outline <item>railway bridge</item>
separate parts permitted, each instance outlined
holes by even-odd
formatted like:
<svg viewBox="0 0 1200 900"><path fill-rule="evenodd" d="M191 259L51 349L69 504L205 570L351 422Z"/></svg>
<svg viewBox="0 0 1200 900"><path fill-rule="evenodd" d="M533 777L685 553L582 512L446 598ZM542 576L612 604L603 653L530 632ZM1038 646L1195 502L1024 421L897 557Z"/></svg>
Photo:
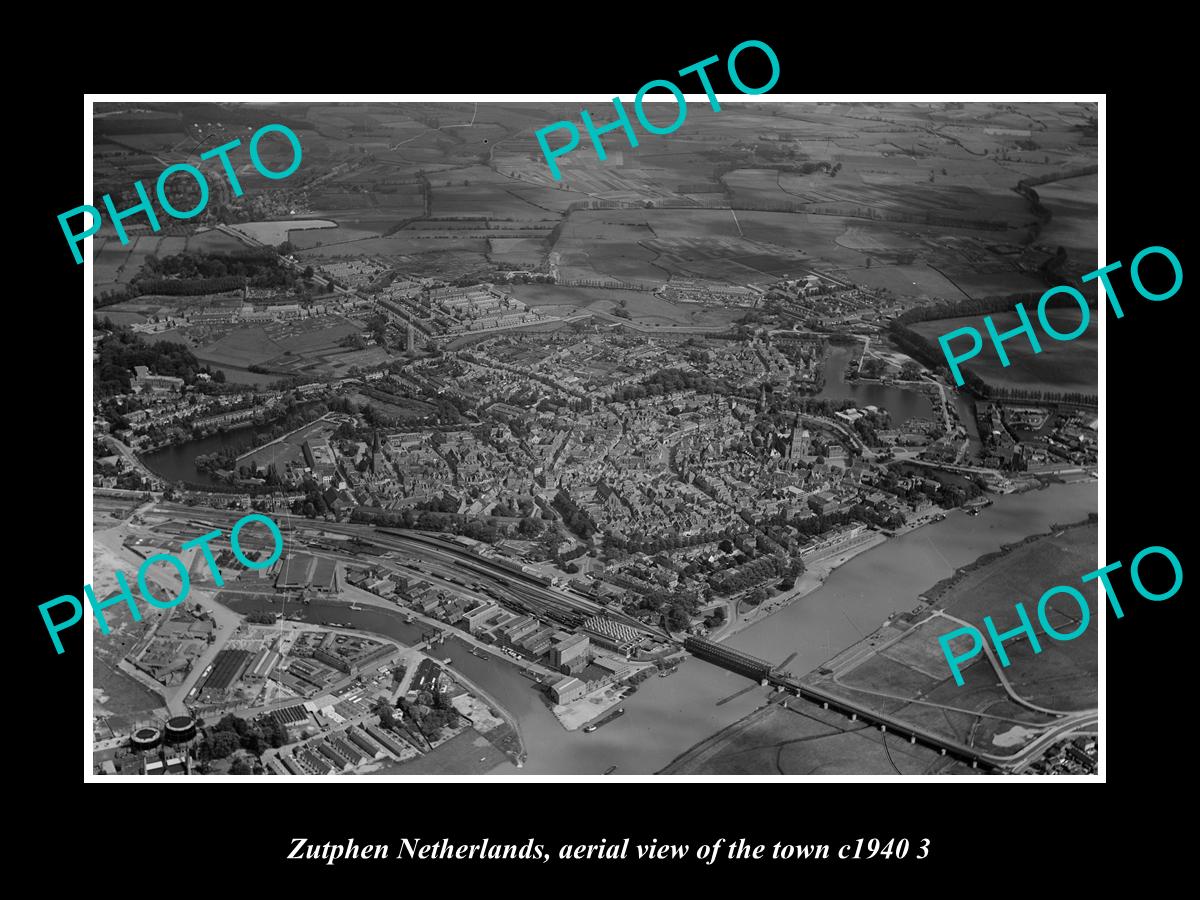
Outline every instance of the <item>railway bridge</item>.
<svg viewBox="0 0 1200 900"><path fill-rule="evenodd" d="M768 684L806 700L819 704L825 709L831 709L856 721L878 726L882 732L908 738L911 743L919 743L967 763L974 768L982 766L988 770L1005 771L1006 767L970 747L891 716L878 710L861 708L846 698L825 692L819 688L803 683L796 677L779 671L771 663L734 649L701 637L689 636L684 640L684 648L701 659L759 682L764 685Z"/></svg>

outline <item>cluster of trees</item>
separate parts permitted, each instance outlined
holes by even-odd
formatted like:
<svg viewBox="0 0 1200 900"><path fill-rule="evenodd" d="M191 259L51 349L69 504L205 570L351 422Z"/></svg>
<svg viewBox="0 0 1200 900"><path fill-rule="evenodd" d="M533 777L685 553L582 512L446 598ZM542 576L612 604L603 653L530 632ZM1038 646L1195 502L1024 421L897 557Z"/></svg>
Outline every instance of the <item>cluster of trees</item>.
<svg viewBox="0 0 1200 900"><path fill-rule="evenodd" d="M210 471L231 470L235 468L239 454L237 450L230 447L222 447L212 453L196 455L194 462L195 466L200 471Z"/></svg>
<svg viewBox="0 0 1200 900"><path fill-rule="evenodd" d="M605 542L606 548L613 548L624 551L651 555L664 551L670 552L711 542L729 536L726 531L720 531L688 536L680 536L671 532L653 535L636 532L626 537L606 535ZM732 551L732 545L727 541L722 541L723 545L727 544Z"/></svg>
<svg viewBox="0 0 1200 900"><path fill-rule="evenodd" d="M766 528L772 525L780 526L785 525L792 527L805 537L814 537L831 529L847 523L853 521L854 517L850 511L837 512L826 515L819 514L813 515L796 515L789 518L785 510L781 510L772 516L760 520L757 524L759 528Z"/></svg>
<svg viewBox="0 0 1200 900"><path fill-rule="evenodd" d="M351 513L350 521L394 527L412 528L420 530L458 534L486 543L494 543L501 538L501 530L492 523L466 519L460 515L427 511L417 513L411 507L400 510L384 510L356 506Z"/></svg>
<svg viewBox="0 0 1200 900"><path fill-rule="evenodd" d="M449 395L428 394L417 401L415 409L396 415L386 411L369 402L361 412L363 418L370 427L386 429L410 424L415 420L428 420L434 424L454 425L465 421L465 411L471 409L470 403L463 398ZM367 396L402 407L412 406L412 397L407 393L392 389L381 381L371 386L364 386L359 390ZM432 407L431 411L426 412L425 407Z"/></svg>
<svg viewBox="0 0 1200 900"><path fill-rule="evenodd" d="M215 759L224 759L238 749L244 749L258 757L269 747L278 748L288 742L287 728L273 718L265 717L252 722L227 713L216 725L209 729L196 748L197 757L203 762ZM234 774L249 774L249 770L241 772L230 770Z"/></svg>
<svg viewBox="0 0 1200 900"><path fill-rule="evenodd" d="M1036 304L1042 294L1035 292L1019 292L1006 295L944 301L908 310L890 323L889 331L898 346L903 350L949 378L944 356L938 344L907 326L917 322L1011 312L1019 302L1028 309ZM970 369L961 369L964 386L980 397L997 397L1007 388L992 388Z"/></svg>
<svg viewBox="0 0 1200 900"><path fill-rule="evenodd" d="M1042 295L1038 292L1018 292L1010 294L973 298L962 298L938 302L911 308L892 321L907 325L925 321L976 316L1013 311L1017 303L1022 303L1028 309L1031 304L1035 305Z"/></svg>
<svg viewBox="0 0 1200 900"><path fill-rule="evenodd" d="M420 511L426 511L444 513L457 513L460 505L459 500L444 492L442 495L431 499L414 504L413 509Z"/></svg>
<svg viewBox="0 0 1200 900"><path fill-rule="evenodd" d="M171 277L183 279L232 277L253 279L264 277L270 279L276 277L276 273L282 270L290 274L290 270L282 266L276 254L266 250L246 250L226 253L194 253L188 252L162 257L151 257L146 260L142 273L152 276Z"/></svg>
<svg viewBox="0 0 1200 900"><path fill-rule="evenodd" d="M943 353L938 345L900 321L909 313L906 313L889 324L889 332L896 345L906 353L924 362L945 379L950 380L950 373ZM972 369L960 368L964 387L978 396L985 397L989 396L989 386Z"/></svg>
<svg viewBox="0 0 1200 900"><path fill-rule="evenodd" d="M329 406L325 402L298 403L294 400L289 400L284 403L278 415L267 423L255 429L235 445L239 455L257 445L268 443L318 419L329 411Z"/></svg>
<svg viewBox="0 0 1200 900"><path fill-rule="evenodd" d="M867 446L876 447L881 443L876 432L881 429L887 429L890 423L890 415L882 409L879 413L869 413L855 420L852 427L855 432Z"/></svg>
<svg viewBox="0 0 1200 900"><path fill-rule="evenodd" d="M935 470L916 470L912 467L902 465L895 468L889 468L882 479L877 485L880 489L890 492L910 502L917 500L923 495L936 500L941 507L963 506L968 501L982 495L983 490L973 482L955 475L941 475ZM900 478L906 475L920 477L921 483L914 487L906 489L898 483ZM925 478L930 478L939 484L940 488L924 483Z"/></svg>
<svg viewBox="0 0 1200 900"><path fill-rule="evenodd" d="M147 342L128 329L118 326L111 326L112 333L101 340L97 348L98 359L95 364L94 397L101 398L129 392L131 388L131 370L136 366L145 365L153 374L180 377L189 385L195 384L199 372L211 372L208 367L201 364L185 344L173 342ZM224 373L215 373L214 378L218 376L224 381Z"/></svg>
<svg viewBox="0 0 1200 900"><path fill-rule="evenodd" d="M126 298L149 294L180 296L193 296L217 294L240 289L245 284L244 279L236 276L227 276L215 278L199 278L186 280L158 279L150 280L139 274L136 280L126 287Z"/></svg>
<svg viewBox="0 0 1200 900"><path fill-rule="evenodd" d="M196 457L196 467L213 471L228 470L237 475L250 476L252 467L236 467L236 459L252 447L273 441L328 413L328 407L323 403L299 404L289 400L276 418L254 429L237 429L245 432L245 437L229 444L210 454L203 454ZM273 465L268 468L267 479L268 486L283 482ZM205 429L193 427L193 436L200 437L207 433ZM217 432L224 432L225 428L218 428Z"/></svg>
<svg viewBox="0 0 1200 900"><path fill-rule="evenodd" d="M878 378L884 373L887 367L885 362L877 357L870 356L864 358L861 363L859 369L860 375L865 378Z"/></svg>
<svg viewBox="0 0 1200 900"><path fill-rule="evenodd" d="M246 622L254 624L272 624L276 621L274 612L266 610L249 612L245 618Z"/></svg>
<svg viewBox="0 0 1200 900"><path fill-rule="evenodd" d="M121 472L113 465L105 463L96 462L94 456L93 473L105 476L116 476L115 487L124 490L149 490L151 486L150 480L134 470ZM109 451L106 447L101 453L106 455Z"/></svg>
<svg viewBox="0 0 1200 900"><path fill-rule="evenodd" d="M440 691L420 691L414 703L402 698L398 704L403 713L411 720L430 743L440 740L443 728L456 729L460 723L459 715Z"/></svg>
<svg viewBox="0 0 1200 900"><path fill-rule="evenodd" d="M710 581L713 590L717 595L728 596L784 574L784 564L777 556L764 556L725 571Z"/></svg>
<svg viewBox="0 0 1200 900"><path fill-rule="evenodd" d="M324 517L332 513L321 486L314 480L310 478L305 478L301 486L305 493L304 498L298 498L292 503L291 510L293 514L302 515L308 518Z"/></svg>
<svg viewBox="0 0 1200 900"><path fill-rule="evenodd" d="M292 288L301 279L291 268L282 264L277 254L268 250L247 250L228 253L184 253L163 257L150 257L126 291L127 295L146 294L162 294L192 296L241 289L247 282L250 286L266 288ZM290 245L281 245L280 252L284 256L283 246L290 252Z"/></svg>
<svg viewBox="0 0 1200 900"><path fill-rule="evenodd" d="M560 513L567 528L580 537L583 541L589 541L596 531L596 524L586 512L580 509L570 496L564 490L559 490L554 498L553 506Z"/></svg>
<svg viewBox="0 0 1200 900"><path fill-rule="evenodd" d="M535 538L543 533L545 526L539 517L532 516L528 516L521 519L517 527L518 532L522 537L529 538Z"/></svg>
<svg viewBox="0 0 1200 900"><path fill-rule="evenodd" d="M670 595L663 606L662 611L668 631L681 631L686 629L690 626L692 618L698 610L699 603L692 597L686 594L675 593Z"/></svg>
<svg viewBox="0 0 1200 900"><path fill-rule="evenodd" d="M776 141L767 140L755 145L755 152L759 159L769 162L783 162L790 161L801 165L786 168L787 171L795 170L807 175L818 170L828 172L832 165L827 161L810 162L808 155L798 149Z"/></svg>
<svg viewBox="0 0 1200 900"><path fill-rule="evenodd" d="M1098 403L1098 395L1079 392L1044 391L1037 389L1006 387L992 387L988 396L994 399L1037 401L1051 403L1064 403L1095 407Z"/></svg>
<svg viewBox="0 0 1200 900"><path fill-rule="evenodd" d="M726 395L734 392L735 388L728 381L714 379L702 373L675 369L666 369L654 373L638 384L620 387L612 395L612 401L626 402L686 390L694 390L701 393L709 393Z"/></svg>

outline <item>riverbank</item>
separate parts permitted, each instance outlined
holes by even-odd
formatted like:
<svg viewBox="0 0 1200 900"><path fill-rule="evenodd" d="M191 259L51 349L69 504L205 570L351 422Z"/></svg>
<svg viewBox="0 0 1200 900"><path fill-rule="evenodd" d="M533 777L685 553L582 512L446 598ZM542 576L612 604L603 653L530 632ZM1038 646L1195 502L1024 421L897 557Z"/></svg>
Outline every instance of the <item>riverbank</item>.
<svg viewBox="0 0 1200 900"><path fill-rule="evenodd" d="M764 602L744 615L740 614L722 629L709 637L712 641L721 642L743 630L787 609L792 604L819 589L834 571L851 560L887 542L889 537L877 532L863 543L828 557L812 562L797 579L794 588ZM913 525L909 531L935 520L931 517Z"/></svg>
<svg viewBox="0 0 1200 900"><path fill-rule="evenodd" d="M445 670L448 676L488 704L491 709L511 730L514 737L515 749L510 750L502 748L518 768L522 767L527 757L526 745L516 718L489 693L457 669L452 669L442 663L442 658L418 649L425 642L419 642L408 651L426 658L431 659ZM344 605L348 608L355 606L369 606L389 616L399 619L409 614L422 624L443 631L451 630L445 624L411 611L401 612L395 604L360 589L347 585L345 592L351 595L347 599L333 598L326 601L331 605ZM337 627L340 632L361 633L393 642L398 642L384 633L358 627L352 629Z"/></svg>
<svg viewBox="0 0 1200 900"><path fill-rule="evenodd" d="M1090 514L1086 519L1064 525L1052 523L1048 531L1031 534L1022 540L1002 545L998 550L983 554L972 562L958 568L949 576L939 581L928 590L920 594L917 598L932 606L952 588L973 572L1005 557L1021 547L1050 536L1079 528L1097 524L1099 517L1095 514Z"/></svg>
<svg viewBox="0 0 1200 900"><path fill-rule="evenodd" d="M790 697L782 702L770 702L677 756L655 774L664 775L788 775L792 776L966 774L971 771L952 757L940 757L935 749L894 737L865 723L855 722L832 710L824 709L818 704Z"/></svg>
<svg viewBox="0 0 1200 900"><path fill-rule="evenodd" d="M1010 591L1021 594L1024 584L1063 583L1063 571L1077 572L1080 552L1089 557L1098 518L1093 510L1062 502L1065 486L1053 485L1050 492L1056 503L1046 504L1046 492L998 498L996 508L980 518L964 517L890 548L854 580L840 575L824 598L841 602L857 596L866 585L885 584L893 613L880 628L853 622L860 638L836 653L839 641L806 658L802 648L791 674L842 693L854 702L894 713L911 703L910 719L962 743L987 749L1007 738L1006 727L1023 724L1027 711L1006 714L1000 703L1010 701L1002 689L980 682L973 703L950 682L933 631L921 630L946 602L968 604L952 610L954 621L978 621L1011 601ZM905 741L892 741L876 729L793 697L762 707L763 695L752 691L761 705L687 749L657 771L662 774L932 774L958 774L959 770ZM1014 670L1020 677L1022 697L1056 710L1089 711L1096 682L1095 647L1078 640L1056 654L1014 655ZM813 644L817 609L800 608L755 636L760 640L744 648L763 659L774 660L787 653L779 634L789 618L802 627L791 640ZM999 540L965 561L938 538L995 535L1006 515L1026 524L1033 533ZM1036 501L1048 514L1036 522L1030 520L1024 506ZM1057 523L1053 512L1087 516L1064 526ZM953 717L927 722L923 717L940 707ZM938 575L945 575L928 588L916 583L921 570L927 571L925 586ZM847 685L839 680L851 669L856 679ZM940 562L927 570L915 561ZM909 597L917 606L904 613ZM846 608L835 602L836 616Z"/></svg>

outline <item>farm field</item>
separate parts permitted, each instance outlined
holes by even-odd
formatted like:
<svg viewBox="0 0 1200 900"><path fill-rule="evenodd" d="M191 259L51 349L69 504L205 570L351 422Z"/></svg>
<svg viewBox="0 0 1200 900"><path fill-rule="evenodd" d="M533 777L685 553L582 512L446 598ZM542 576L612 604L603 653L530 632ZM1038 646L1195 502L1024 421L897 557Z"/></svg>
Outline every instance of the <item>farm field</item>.
<svg viewBox="0 0 1200 900"><path fill-rule="evenodd" d="M307 356L338 347L342 338L361 330L361 326L338 316L324 316L292 322L273 323L267 327L271 338L281 350Z"/></svg>
<svg viewBox="0 0 1200 900"><path fill-rule="evenodd" d="M531 307L551 315L567 316L579 311L593 310L610 314L622 304L634 322L682 325L711 325L726 324L745 315L745 309L730 309L693 304L673 303L648 292L615 289L531 284L513 285L514 296Z"/></svg>
<svg viewBox="0 0 1200 900"><path fill-rule="evenodd" d="M219 232L207 231L187 236L130 235L129 244L122 245L119 239L112 234L100 235L93 239L94 285L97 289L117 287L129 284L151 257L162 258L189 250L193 252L223 252L236 249L244 249L244 244Z"/></svg>
<svg viewBox="0 0 1200 900"><path fill-rule="evenodd" d="M181 343L191 347L195 347L195 341L190 338L185 332L178 329L169 329L164 331L138 335L142 340L152 343L161 341L168 342Z"/></svg>
<svg viewBox="0 0 1200 900"><path fill-rule="evenodd" d="M912 328L937 346L938 337L961 327L975 327L984 337L984 346L979 356L963 364L962 369L972 371L990 385L1056 392L1098 393L1098 311L1092 307L1089 327L1080 337L1068 342L1053 341L1038 331L1042 352L1035 355L1027 340L1017 339L1006 342L1005 348L1010 360L1008 368L1002 366L987 336L981 316L926 321L914 324ZM1078 307L1065 310L1048 308L1047 319L1058 332L1070 333L1080 322ZM1020 325L1017 313L993 313L992 318L998 331L1002 333ZM952 349L969 343L964 337L952 343Z"/></svg>
<svg viewBox="0 0 1200 900"><path fill-rule="evenodd" d="M332 228L312 229L291 232L288 239L295 247L301 250L305 250L324 245L347 244L351 242L378 237L380 232L374 230L350 227L339 224Z"/></svg>
<svg viewBox="0 0 1200 900"><path fill-rule="evenodd" d="M333 353L324 357L324 361L334 375L345 375L350 368L357 366L363 368L384 364L393 357L389 352L374 345L363 350L351 350L340 353Z"/></svg>
<svg viewBox="0 0 1200 900"><path fill-rule="evenodd" d="M539 239L519 238L493 238L489 240L491 258L498 261L515 265L536 266L545 259L548 248L547 241Z"/></svg>
<svg viewBox="0 0 1200 900"><path fill-rule="evenodd" d="M780 187L780 171L772 169L738 169L724 175L721 180L732 192L735 205L753 205L757 203L787 203L794 202L798 199Z"/></svg>
<svg viewBox="0 0 1200 900"><path fill-rule="evenodd" d="M237 384L252 386L264 387L281 376L277 375L254 373L243 368L213 363L209 363L210 368L224 372L227 382Z"/></svg>
<svg viewBox="0 0 1200 900"><path fill-rule="evenodd" d="M599 211L599 215L581 213L568 216L554 247L562 277L569 279L630 279L660 283L668 280L670 273L654 263L659 253L644 244L654 239L654 233L644 221L625 221L624 211Z"/></svg>
<svg viewBox="0 0 1200 900"><path fill-rule="evenodd" d="M106 307L96 311L101 320L108 318L115 324L119 326L128 326L134 324L139 324L148 321L148 317L144 314L136 312L111 309Z"/></svg>
<svg viewBox="0 0 1200 900"><path fill-rule="evenodd" d="M264 243L275 246L288 240L291 233L296 232L337 227L337 223L326 220L284 220L267 222L241 223L231 226L235 230Z"/></svg>
<svg viewBox="0 0 1200 900"><path fill-rule="evenodd" d="M234 329L216 341L195 350L198 359L231 365L237 367L243 367L253 364L262 364L283 352L281 347L269 337L264 327L256 326Z"/></svg>
<svg viewBox="0 0 1200 900"><path fill-rule="evenodd" d="M1045 635L1032 610L1030 615L1040 636L1041 653L1034 654L1027 639L1004 644L1011 662L1003 671L1020 704L998 683L993 664L985 653L964 664L962 687L955 684L938 638L967 624L979 627L984 616L991 615L1002 632L1020 623L1013 608L1018 599L1031 611L1047 586L1077 584L1082 573L1095 569L1097 530L1094 522L1042 536L968 568L947 588L930 589L935 598L931 607L881 629L836 657L825 668L805 677L816 686L972 747L1006 756L1025 745L1054 721L1054 716L1024 704L1066 713L1094 709L1097 701L1098 646L1095 608L1088 630L1071 642L1058 642ZM1078 605L1060 596L1048 604L1048 618L1059 632L1071 632L1079 622Z"/></svg>
<svg viewBox="0 0 1200 900"><path fill-rule="evenodd" d="M341 346L342 339L363 329L361 323L338 316L324 316L301 320L231 328L224 327L214 332L216 339L206 339L197 347L195 338L187 338L198 359L225 371L227 380L242 384L266 384L286 374L302 374L339 377L346 374L351 366L367 366L385 362L391 357L378 346L357 351ZM272 369L272 374L250 373L247 368L254 363ZM177 332L166 332L167 337L153 336L158 339L184 340Z"/></svg>
<svg viewBox="0 0 1200 900"><path fill-rule="evenodd" d="M1050 210L1052 217L1043 228L1038 241L1051 246L1063 245L1067 248L1073 259L1084 265L1096 259L1098 241L1097 222L1097 175L1091 175L1038 185L1035 188L1043 205Z"/></svg>
<svg viewBox="0 0 1200 900"><path fill-rule="evenodd" d="M313 247L302 251L297 254L301 259L311 259L368 256L397 257L462 252L477 254L481 258L487 252L488 244L485 239L466 239L434 236L424 237L411 236L407 231L395 235L363 239L349 243L339 243Z"/></svg>
<svg viewBox="0 0 1200 900"><path fill-rule="evenodd" d="M432 187L431 215L443 217L457 217L472 216L505 220L541 220L555 211L533 202L537 195L527 191L524 196L509 189L507 183L491 183L471 181L468 186L460 183Z"/></svg>
<svg viewBox="0 0 1200 900"><path fill-rule="evenodd" d="M845 278L869 288L885 288L899 295L911 294L941 299L957 299L965 296L958 286L937 270L925 264L908 266L894 265L873 265L868 268L833 268L821 270L834 278Z"/></svg>
<svg viewBox="0 0 1200 900"><path fill-rule="evenodd" d="M94 284L97 289L116 286L121 282L131 251L131 245L122 245L117 238L102 240L96 239L94 246L94 265L93 270Z"/></svg>
<svg viewBox="0 0 1200 900"><path fill-rule="evenodd" d="M1002 293L1036 287L1029 275L1059 243L1091 261L1096 179L1085 177L1038 185L1044 203L1056 213L1037 236L1032 208L1013 188L1021 178L1055 176L1095 161L1092 108L1080 104L1030 103L1015 109L994 104L760 104L748 99L715 113L702 104L689 109L685 133L663 137L640 135L638 148L610 139L608 159L601 161L588 141L562 159L564 180L553 181L533 137L534 126L578 114L571 104L431 103L294 106L254 105L259 113L275 111L295 125L312 172L324 176L294 202L307 218L244 224L270 244L289 239L309 261L377 256L410 273L431 277L493 268L493 264L537 267L549 257L564 278L661 282L676 277L723 283L766 283L811 267L916 299ZM124 252L98 245L97 285L118 286L133 277L144 258L192 249L231 249L229 237L166 238ZM197 123L169 113L100 112L97 118L118 142L131 134L148 147L194 128L211 130L216 107L205 108ZM642 200L672 204L682 195L732 203L738 210L645 209ZM249 194L281 190L246 165L238 167ZM291 161L286 140L263 142L266 164L282 167ZM629 210L567 210L571 204L608 198L630 201ZM104 159L127 175L129 162L113 144ZM431 218L424 221L423 179L428 180ZM803 212L764 211L754 206L786 205ZM333 225L306 229L294 227L315 218ZM545 240L561 220L554 247ZM233 132L250 127L234 117ZM406 220L404 231L383 236Z"/></svg>
<svg viewBox="0 0 1200 900"><path fill-rule="evenodd" d="M938 605L958 618L978 624L985 615L992 615L1001 632L1020 624L1012 607L1016 599L1024 600L1026 608L1036 607L1036 598L1051 585L1078 585L1081 575L1096 569L1097 526L1089 525L1066 530L1057 536L1036 541L968 574L938 601ZM1005 671L1016 693L1037 704L1065 711L1094 708L1097 701L1098 641L1097 616L1104 613L1095 609L1095 592L1082 591L1089 600L1092 622L1083 634L1071 642L1059 642L1046 635L1033 615L1043 652L1034 654L1027 641L1006 645L1012 663ZM1080 615L1077 603L1061 594L1047 604L1049 622L1060 632L1068 633L1077 627ZM970 667L962 675L969 683L972 678Z"/></svg>
<svg viewBox="0 0 1200 900"><path fill-rule="evenodd" d="M846 717L801 699L789 699L785 705L768 705L679 756L659 773L669 775L820 775L857 774L895 775L898 769L901 774L958 774L967 768L927 747L888 736L863 723L851 723Z"/></svg>
<svg viewBox="0 0 1200 900"><path fill-rule="evenodd" d="M209 229L188 236L186 248L189 252L200 253L218 253L243 250L247 247L243 242L223 232ZM177 253L178 249L171 249L170 253Z"/></svg>

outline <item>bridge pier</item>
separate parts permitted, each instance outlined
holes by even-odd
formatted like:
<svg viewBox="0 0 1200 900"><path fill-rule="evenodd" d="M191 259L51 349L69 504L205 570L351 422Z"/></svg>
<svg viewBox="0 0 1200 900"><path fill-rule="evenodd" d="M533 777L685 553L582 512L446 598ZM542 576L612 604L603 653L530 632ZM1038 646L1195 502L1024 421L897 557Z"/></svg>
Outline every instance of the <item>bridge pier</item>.
<svg viewBox="0 0 1200 900"><path fill-rule="evenodd" d="M940 755L945 757L946 753L946 749L944 748L940 748Z"/></svg>
<svg viewBox="0 0 1200 900"><path fill-rule="evenodd" d="M850 717L851 721L856 721L857 719L857 713L852 713Z"/></svg>
<svg viewBox="0 0 1200 900"><path fill-rule="evenodd" d="M881 733L886 733L887 729L886 725L881 724L880 727Z"/></svg>
<svg viewBox="0 0 1200 900"><path fill-rule="evenodd" d="M829 706L828 702L822 702L822 709L828 710Z"/></svg>
<svg viewBox="0 0 1200 900"><path fill-rule="evenodd" d="M909 740L910 740L910 744L915 744L916 738L915 739L915 734L911 734Z"/></svg>

